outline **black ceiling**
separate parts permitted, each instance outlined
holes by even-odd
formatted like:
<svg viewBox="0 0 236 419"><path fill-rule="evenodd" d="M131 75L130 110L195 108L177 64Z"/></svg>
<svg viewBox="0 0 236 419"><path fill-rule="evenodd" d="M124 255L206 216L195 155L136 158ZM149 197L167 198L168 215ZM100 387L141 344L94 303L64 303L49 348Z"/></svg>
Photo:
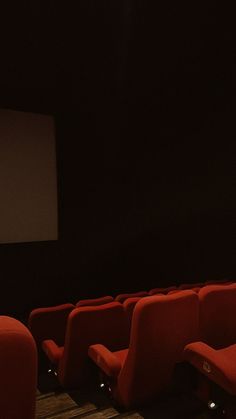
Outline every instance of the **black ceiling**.
<svg viewBox="0 0 236 419"><path fill-rule="evenodd" d="M79 108L107 106L111 102L138 104L147 101L150 106L160 107L160 97L162 108L178 107L180 101L187 110L185 103L191 101L192 105L197 102L211 106L217 101L221 103L230 100L232 84L233 35L229 20L231 12L222 5L218 6L209 0L195 4L186 1L178 2L155 2L148 0L133 1L83 0L76 2L61 3L55 0L24 0L20 2L15 0L8 0L1 12L2 18L1 31L0 106L45 112L69 111L75 107Z"/></svg>

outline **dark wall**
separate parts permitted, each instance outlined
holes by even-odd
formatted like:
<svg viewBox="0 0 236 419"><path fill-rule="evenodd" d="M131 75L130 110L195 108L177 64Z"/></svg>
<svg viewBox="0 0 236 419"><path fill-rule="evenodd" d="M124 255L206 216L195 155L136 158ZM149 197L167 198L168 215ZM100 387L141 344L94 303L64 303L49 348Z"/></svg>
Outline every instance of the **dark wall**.
<svg viewBox="0 0 236 419"><path fill-rule="evenodd" d="M233 278L235 274L235 157L234 90L233 40L227 20L231 13L208 2L194 6L184 2L177 4L142 1L133 3L81 1L76 9L61 7L51 0L46 7L41 1L24 5L24 15L19 8L22 19L17 19L5 38L5 64L1 69L1 106L54 114L56 122L59 206L59 238L57 242L8 245L0 245L1 276L3 285L0 299L1 313L29 311L32 307L76 300L82 297L144 289L160 285L211 279Z"/></svg>
<svg viewBox="0 0 236 419"><path fill-rule="evenodd" d="M66 141L64 147L65 167L64 186L69 198L64 200L63 215L64 225L62 226L65 239L68 243L68 251L72 259L71 269L75 272L79 259L81 265L86 264L88 271L96 272L100 270L104 276L97 285L92 283L98 290L104 282L108 290L152 286L157 282L166 283L222 277L232 274L234 265L233 252L234 219L235 201L233 174L234 150L233 121L228 113L219 112L209 117L199 132L183 136L165 137L153 132L153 139L137 129L138 122L122 132L113 134L114 122L109 130L106 121L97 136L86 128L81 134L81 127L86 119L75 127L72 121L67 128L68 138L77 137L77 141ZM133 136L129 133L133 130ZM85 140L80 142L81 137Z"/></svg>

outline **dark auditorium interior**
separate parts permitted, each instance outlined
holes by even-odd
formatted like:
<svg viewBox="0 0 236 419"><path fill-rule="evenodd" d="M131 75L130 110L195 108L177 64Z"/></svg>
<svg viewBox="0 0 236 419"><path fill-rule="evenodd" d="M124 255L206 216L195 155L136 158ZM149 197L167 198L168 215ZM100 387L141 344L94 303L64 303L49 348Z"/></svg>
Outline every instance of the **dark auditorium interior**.
<svg viewBox="0 0 236 419"><path fill-rule="evenodd" d="M236 299L236 253L235 248L236 228L235 215L236 205L235 42L231 5L209 1L204 2L133 0L120 1L90 0L64 3L38 0L18 2L12 0L2 5L0 87L0 142L5 141L1 137L1 109L50 117L53 122L56 161L57 217L58 238L53 240L7 242L0 239L0 259L2 284L0 296L0 368L3 373L0 379L0 408L5 419L139 418L150 419L208 419L212 417L236 418L236 376L222 359L233 359L234 342L232 321ZM170 360L176 343L176 352L181 351L181 365L169 392L162 391L161 382L162 371L156 370L156 390L152 379L145 384L144 372L134 371L130 386L121 384L131 357L136 362L146 341L154 346L148 357L156 366L159 348L155 334L166 343L166 366ZM69 354L77 351L75 342L87 338L85 362L79 373L73 365L73 379L69 385L64 377ZM144 397L138 390L140 373L143 377ZM99 321L103 323L101 342L98 337ZM218 392L225 407L218 407ZM213 387L216 400L208 397ZM217 370L214 376L211 370L211 361ZM171 332L171 324L176 324L176 330ZM73 331L77 324L79 336ZM209 330L215 330L214 340ZM196 390L196 379L201 389ZM51 324L50 313L55 317ZM229 381L222 378L225 373Z"/></svg>

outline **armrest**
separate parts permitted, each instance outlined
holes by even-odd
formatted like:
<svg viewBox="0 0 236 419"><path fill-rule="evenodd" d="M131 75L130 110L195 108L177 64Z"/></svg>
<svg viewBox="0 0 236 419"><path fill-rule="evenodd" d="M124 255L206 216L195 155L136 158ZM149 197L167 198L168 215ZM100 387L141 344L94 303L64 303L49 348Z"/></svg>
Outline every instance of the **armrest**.
<svg viewBox="0 0 236 419"><path fill-rule="evenodd" d="M58 347L58 345L52 340L46 340L42 342L42 348L45 353L49 359L52 363L52 364L57 365L59 362L62 356L64 347Z"/></svg>
<svg viewBox="0 0 236 419"><path fill-rule="evenodd" d="M28 327L34 337L37 344L41 345L42 341L50 339L54 340L59 346L63 345L66 327L67 319L70 313L75 307L73 304L68 303L66 304L60 305L52 307L48 307L35 309L30 313L28 321Z"/></svg>
<svg viewBox="0 0 236 419"><path fill-rule="evenodd" d="M118 376L122 366L118 358L108 349L104 346L100 344L96 344L89 347L88 354L89 356L94 362L107 376L115 378Z"/></svg>
<svg viewBox="0 0 236 419"><path fill-rule="evenodd" d="M202 342L195 342L185 346L184 351L184 359L190 363L202 372L209 374L211 371L211 365L217 365L219 357L218 355L218 351L214 349L208 345Z"/></svg>
<svg viewBox="0 0 236 419"><path fill-rule="evenodd" d="M184 355L185 359L198 369L202 373L207 376L210 380L214 382L231 394L236 395L236 367L235 363L236 355L236 344L231 345L222 349L215 350L202 342L198 342L187 345L184 350Z"/></svg>

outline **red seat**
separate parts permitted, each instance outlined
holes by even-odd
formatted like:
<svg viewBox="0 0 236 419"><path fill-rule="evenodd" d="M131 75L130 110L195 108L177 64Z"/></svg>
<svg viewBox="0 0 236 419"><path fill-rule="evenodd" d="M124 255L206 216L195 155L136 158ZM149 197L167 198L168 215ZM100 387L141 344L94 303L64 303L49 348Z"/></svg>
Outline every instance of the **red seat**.
<svg viewBox="0 0 236 419"><path fill-rule="evenodd" d="M123 305L127 320L128 324L129 332L130 333L131 326L133 313L135 307L137 303L142 297L134 297L126 299L123 303Z"/></svg>
<svg viewBox="0 0 236 419"><path fill-rule="evenodd" d="M227 392L232 395L236 395L236 344L229 346L225 348L216 350L206 344L202 342L194 342L196 343L189 344L185 347L184 354L185 359L189 362L195 367L204 375L210 380L217 384Z"/></svg>
<svg viewBox="0 0 236 419"><path fill-rule="evenodd" d="M136 297L143 297L148 296L148 293L145 291L139 291L141 292L132 293L128 293L120 294L115 297L115 301L122 303L127 299L129 298Z"/></svg>
<svg viewBox="0 0 236 419"><path fill-rule="evenodd" d="M236 322L235 318L236 296L236 284L230 285L210 285L202 288L198 294L199 298L200 322L200 326L201 340L216 349L225 347L234 344L236 341Z"/></svg>
<svg viewBox="0 0 236 419"><path fill-rule="evenodd" d="M199 292L202 287L202 285L200 286L197 284L192 284L191 288L190 286L189 288L189 284L182 284L183 288L182 289L180 285L180 287L175 289L168 292L168 294L175 294L177 292L181 291L188 290L188 289L197 293Z"/></svg>
<svg viewBox="0 0 236 419"><path fill-rule="evenodd" d="M6 419L35 419L35 406L37 383L37 349L33 338L28 329L20 322L12 318L5 316L0 316L0 369L1 373L0 378L0 417Z"/></svg>
<svg viewBox="0 0 236 419"><path fill-rule="evenodd" d="M201 341L187 345L184 351L185 360L192 364L199 372L199 384L196 390L197 394L206 402L209 400L213 387L211 383L215 383L227 392L231 394L236 395L236 360L236 322L235 318L236 296L236 285L224 285L210 285L201 289L199 293L200 331L201 337ZM204 393L200 388L205 388ZM208 379L202 379L204 375Z"/></svg>
<svg viewBox="0 0 236 419"><path fill-rule="evenodd" d="M130 408L147 402L154 398L161 392L169 388L175 364L182 361L183 350L186 344L195 341L199 336L198 325L199 327L198 298L197 294L191 291L183 291L176 294L168 296L155 296L144 298L137 302L133 315L129 349L117 352L112 352L101 344L89 346L89 355L91 358L103 372L109 382L112 394L116 401L126 408Z"/></svg>
<svg viewBox="0 0 236 419"><path fill-rule="evenodd" d="M223 280L212 280L206 281L205 285L221 285L219 284L225 285L229 285L234 283L234 282L230 280L225 279Z"/></svg>
<svg viewBox="0 0 236 419"><path fill-rule="evenodd" d="M176 289L171 291L170 292L169 290L168 295L171 294L177 293L182 291L184 291L180 289ZM195 287L191 288L191 291L195 291L193 292L198 293L200 291L201 287Z"/></svg>
<svg viewBox="0 0 236 419"><path fill-rule="evenodd" d="M161 287L152 289L149 291L149 295L163 294L167 294L171 291L173 291L177 289L176 286L169 286L171 287L162 288L164 287L160 288Z"/></svg>
<svg viewBox="0 0 236 419"><path fill-rule="evenodd" d="M127 346L129 340L127 322L122 303L114 302L98 306L93 306L79 307L72 310L68 317L64 346L59 346L51 339L44 340L42 346L44 351L57 370L58 380L63 387L70 388L82 385L86 385L92 377L92 371L88 356L88 349L90 345L98 343L104 344L111 350L120 350Z"/></svg>
<svg viewBox="0 0 236 419"><path fill-rule="evenodd" d="M170 291L166 294L169 295L175 294L181 292L181 290L177 289L175 289Z"/></svg>
<svg viewBox="0 0 236 419"><path fill-rule="evenodd" d="M40 347L42 342L47 339L52 339L59 345L63 345L64 341L67 319L69 314L75 307L72 303L66 303L68 304L57 305L59 306L41 308L35 309L30 313L28 321L28 326L38 346Z"/></svg>
<svg viewBox="0 0 236 419"><path fill-rule="evenodd" d="M93 306L102 305L114 301L113 297L111 296L105 296L103 297L91 299L86 299L80 300L76 303L76 307L89 306Z"/></svg>

